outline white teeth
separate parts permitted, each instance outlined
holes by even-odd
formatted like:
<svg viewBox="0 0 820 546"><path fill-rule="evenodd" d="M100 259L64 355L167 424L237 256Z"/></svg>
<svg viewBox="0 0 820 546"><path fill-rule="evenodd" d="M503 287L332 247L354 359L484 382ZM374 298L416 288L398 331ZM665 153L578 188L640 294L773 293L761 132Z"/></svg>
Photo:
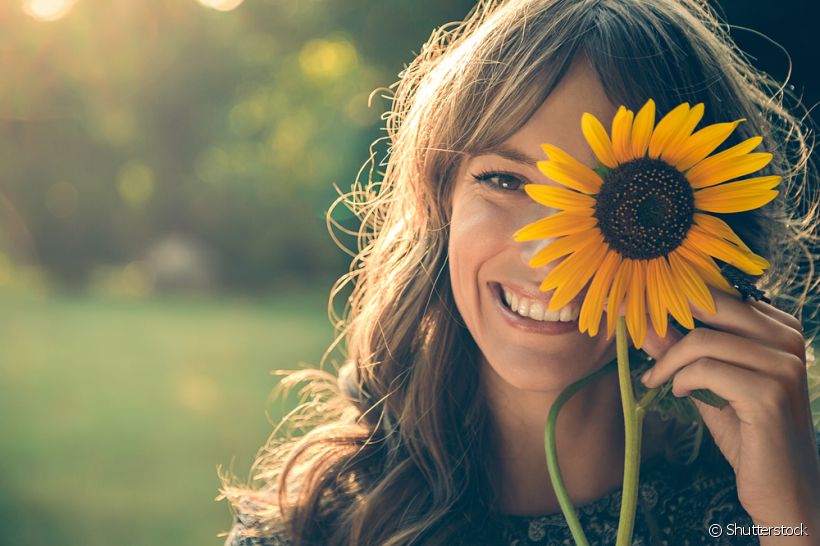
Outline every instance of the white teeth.
<svg viewBox="0 0 820 546"><path fill-rule="evenodd" d="M564 306L560 311L560 315L559 320L563 322L568 322L572 320L572 309L568 306Z"/></svg>
<svg viewBox="0 0 820 546"><path fill-rule="evenodd" d="M548 311L545 313L544 320L551 321L559 321L560 317L560 314L561 310L556 310L554 311Z"/></svg>
<svg viewBox="0 0 820 546"><path fill-rule="evenodd" d="M542 301L532 300L521 297L503 288L503 298L511 310L524 317L539 321L566 322L577 320L580 313L580 306L574 302L566 305L559 310L551 311L547 310L546 305Z"/></svg>
<svg viewBox="0 0 820 546"><path fill-rule="evenodd" d="M526 298L521 298L519 301L517 312L520 316L529 317L529 309L532 303L532 300L524 299Z"/></svg>
<svg viewBox="0 0 820 546"><path fill-rule="evenodd" d="M540 302L535 301L531 305L528 316L532 319L542 321L544 317L545 305Z"/></svg>

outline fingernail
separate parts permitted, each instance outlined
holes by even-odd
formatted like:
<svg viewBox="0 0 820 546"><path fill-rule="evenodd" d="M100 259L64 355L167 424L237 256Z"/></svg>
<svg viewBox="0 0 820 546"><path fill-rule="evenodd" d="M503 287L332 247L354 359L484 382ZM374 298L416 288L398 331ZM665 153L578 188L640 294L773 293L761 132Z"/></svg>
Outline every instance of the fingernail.
<svg viewBox="0 0 820 546"><path fill-rule="evenodd" d="M652 369L650 369L644 373L641 379L642 383L646 385L652 374Z"/></svg>

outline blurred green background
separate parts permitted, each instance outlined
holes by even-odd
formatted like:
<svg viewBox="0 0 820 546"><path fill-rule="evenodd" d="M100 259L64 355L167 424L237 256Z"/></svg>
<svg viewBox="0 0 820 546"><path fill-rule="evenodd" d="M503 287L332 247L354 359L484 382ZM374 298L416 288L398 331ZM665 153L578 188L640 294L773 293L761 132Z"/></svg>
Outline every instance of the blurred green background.
<svg viewBox="0 0 820 546"><path fill-rule="evenodd" d="M277 380L269 371L318 363L333 334L325 312L332 281L346 270L349 258L333 244L324 217L339 188L347 191L366 157L369 143L384 134L381 114L390 104L377 93L370 108L367 96L377 87L390 85L436 25L463 17L471 1L383 0L4 0L0 9L0 427L0 545L218 545L231 520L226 504L213 502L219 486L216 468L220 464L245 477L256 452L288 405L267 401ZM728 21L760 30L782 43L792 55L795 83L809 105L817 101L817 49L809 44L810 29L795 9L766 13L761 2L723 2ZM784 54L765 40L749 32L736 36L762 67L783 79L789 66ZM337 221L355 226L341 209Z"/></svg>

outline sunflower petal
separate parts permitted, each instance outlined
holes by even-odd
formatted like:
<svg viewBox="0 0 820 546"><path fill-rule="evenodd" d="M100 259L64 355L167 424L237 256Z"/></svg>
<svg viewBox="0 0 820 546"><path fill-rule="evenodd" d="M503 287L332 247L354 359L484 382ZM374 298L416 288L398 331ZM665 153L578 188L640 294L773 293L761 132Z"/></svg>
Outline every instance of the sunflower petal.
<svg viewBox="0 0 820 546"><path fill-rule="evenodd" d="M614 279L608 296L607 307L607 339L609 339L614 331L617 320L620 314L620 307L624 300L631 276L633 260L623 258L615 273Z"/></svg>
<svg viewBox="0 0 820 546"><path fill-rule="evenodd" d="M558 288L566 284L575 282L574 279L587 273L586 269L589 269L589 276L593 275L595 268L591 264L600 247L604 247L601 235L590 241L568 256L549 272L540 285L540 290L545 291ZM555 296L558 290L551 299L550 306L556 300ZM600 252L602 259L606 249ZM568 299L572 299L577 292ZM551 306L548 310L553 310ZM555 309L561 308L556 306ZM582 284L578 290L584 285Z"/></svg>
<svg viewBox="0 0 820 546"><path fill-rule="evenodd" d="M627 161L631 158L631 132L634 113L621 105L612 122L612 139L613 151L616 159L620 163Z"/></svg>
<svg viewBox="0 0 820 546"><path fill-rule="evenodd" d="M715 236L723 238L748 252L752 251L725 221L715 216L701 213L694 213L693 218L696 225Z"/></svg>
<svg viewBox="0 0 820 546"><path fill-rule="evenodd" d="M702 198L698 205L699 209L706 211L718 213L733 213L746 211L756 209L763 206L776 198L779 192L777 191L768 191L764 192L753 192L746 194L742 194L738 193L731 198L720 198L710 199Z"/></svg>
<svg viewBox="0 0 820 546"><path fill-rule="evenodd" d="M650 138L649 151L649 157L656 159L660 157L670 139L676 134L686 120L690 109L688 103L682 103L666 114L658 123Z"/></svg>
<svg viewBox="0 0 820 546"><path fill-rule="evenodd" d="M558 163L554 161L538 161L537 166L540 172L555 181L571 189L588 194L593 194L597 193L602 182L601 178L594 171L595 178L591 178L582 169L578 169L571 164L565 163Z"/></svg>
<svg viewBox="0 0 820 546"><path fill-rule="evenodd" d="M547 246L536 253L530 260L528 265L535 268L543 266L558 258L576 251L585 246L601 235L598 231L593 229L584 231L556 239Z"/></svg>
<svg viewBox="0 0 820 546"><path fill-rule="evenodd" d="M655 122L655 102L650 98L636 115L634 121L631 133L631 157L636 158L644 157L648 147Z"/></svg>
<svg viewBox="0 0 820 546"><path fill-rule="evenodd" d="M686 176L693 188L701 188L722 182L741 175L736 175L715 181L712 180L718 177L722 177L733 164L735 160L747 155L762 142L762 137L757 136L746 140L723 151L706 158L687 171Z"/></svg>
<svg viewBox="0 0 820 546"><path fill-rule="evenodd" d="M688 329L694 329L694 324L690 308L680 289L675 282L671 267L665 256L657 261L661 291L661 296L668 309L677 322Z"/></svg>
<svg viewBox="0 0 820 546"><path fill-rule="evenodd" d="M700 175L697 183L690 182L693 188L704 188L708 186L713 186L720 183L753 173L761 169L770 163L772 157L772 153L752 153L726 160L719 170L713 170L708 173Z"/></svg>
<svg viewBox="0 0 820 546"><path fill-rule="evenodd" d="M761 275L770 265L765 259L753 253L746 251L723 239L714 236L697 225L693 225L690 229L686 239L696 248L714 257L732 265L751 275Z"/></svg>
<svg viewBox="0 0 820 546"><path fill-rule="evenodd" d="M564 236L593 228L597 224L597 219L591 216L581 215L574 211L562 211L532 223L518 230L513 236L515 240L520 242Z"/></svg>
<svg viewBox="0 0 820 546"><path fill-rule="evenodd" d="M676 254L670 252L669 257L669 262L678 287L682 289L691 302L700 309L714 315L716 310L714 300L705 283L689 265Z"/></svg>
<svg viewBox="0 0 820 546"><path fill-rule="evenodd" d="M637 260L633 262L632 273L626 298L627 307L626 310L626 321L627 327L636 348L640 348L645 340L647 324L647 320L645 302L645 262L642 260Z"/></svg>
<svg viewBox="0 0 820 546"><path fill-rule="evenodd" d="M600 266L608 249L601 238L598 246L587 247L564 260L561 264L578 255L577 267L568 266L567 272L573 271L555 290L548 305L548 310L553 311L557 310L569 303L581 290Z"/></svg>
<svg viewBox="0 0 820 546"><path fill-rule="evenodd" d="M706 127L691 135L685 142L681 144L681 151L680 158L673 164L679 171L685 171L705 158L724 142L744 119L729 122L714 124Z"/></svg>
<svg viewBox="0 0 820 546"><path fill-rule="evenodd" d="M654 330L658 336L663 337L666 335L667 327L668 323L667 318L667 310L664 298L662 296L662 289L659 266L658 262L666 258L661 257L649 261L647 265L646 272L647 305Z"/></svg>
<svg viewBox="0 0 820 546"><path fill-rule="evenodd" d="M616 167L618 163L613 153L612 143L604 128L598 119L593 115L585 112L582 116L582 131L588 143L599 160L605 165L610 168Z"/></svg>
<svg viewBox="0 0 820 546"><path fill-rule="evenodd" d="M702 253L691 247L684 244L673 251L673 253L677 253L691 265L701 276L707 284L731 295L738 296L739 292L727 281L714 261L711 257Z"/></svg>
<svg viewBox="0 0 820 546"><path fill-rule="evenodd" d="M561 187L549 186L542 184L526 184L524 190L534 200L541 204L546 206L563 210L572 209L592 209L595 205L595 200L590 196Z"/></svg>
<svg viewBox="0 0 820 546"><path fill-rule="evenodd" d="M695 193L695 208L705 211L717 213L733 213L756 209L763 206L771 201L778 195L778 191L765 189L766 186L772 184L772 181L756 182L741 181L740 182L707 188ZM714 189L723 191L709 192Z"/></svg>
<svg viewBox="0 0 820 546"><path fill-rule="evenodd" d="M584 185L595 188L594 192L587 193L597 193L604 180L592 169L579 161L558 147L547 143L540 145L544 151L553 162L564 165L574 173L578 180L582 181Z"/></svg>
<svg viewBox="0 0 820 546"><path fill-rule="evenodd" d="M679 160L684 151L684 146L692 134L695 128L702 118L705 110L703 103L698 103L688 111L686 118L678 130L669 140L664 150L661 154L661 158L673 165Z"/></svg>
<svg viewBox="0 0 820 546"><path fill-rule="evenodd" d="M621 262L620 254L613 250L609 250L594 277L582 304L579 317L579 330L583 332L587 331L591 337L597 335L599 329L605 298L612 283L614 274Z"/></svg>

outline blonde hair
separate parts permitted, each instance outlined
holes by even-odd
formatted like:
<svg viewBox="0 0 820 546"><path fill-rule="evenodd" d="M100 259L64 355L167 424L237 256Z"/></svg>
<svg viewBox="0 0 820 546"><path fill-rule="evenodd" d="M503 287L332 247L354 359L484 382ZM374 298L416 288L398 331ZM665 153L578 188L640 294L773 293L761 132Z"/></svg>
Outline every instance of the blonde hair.
<svg viewBox="0 0 820 546"><path fill-rule="evenodd" d="M492 440L475 362L477 349L454 304L446 267L451 178L464 154L478 153L504 141L531 117L579 54L591 62L612 102L636 109L651 96L662 113L682 102L705 102L704 124L746 117L727 146L756 134L764 136L764 147L777 156L768 169L784 176L780 197L763 209L724 217L754 251L768 257L774 265L760 283L778 305L798 315L813 292L814 200L807 192L810 144L805 126L784 107L785 88L751 66L706 3L694 0L524 0L504 2L481 1L464 20L437 29L391 89L392 107L386 117L389 147L385 173L377 180L376 146L371 148L369 177L339 199L362 220L350 270L334 285L328 309L339 334L325 356L342 346L347 363L336 374L320 368L289 372L279 385L287 390L302 382L303 403L280 423L254 465L254 486L234 486L225 477L222 492L237 511L250 516L247 535L268 533L275 522L283 523L297 544L423 544L484 543L492 540L498 494L492 475ZM333 313L334 298L353 286L341 318ZM341 229L330 212L329 226Z"/></svg>

